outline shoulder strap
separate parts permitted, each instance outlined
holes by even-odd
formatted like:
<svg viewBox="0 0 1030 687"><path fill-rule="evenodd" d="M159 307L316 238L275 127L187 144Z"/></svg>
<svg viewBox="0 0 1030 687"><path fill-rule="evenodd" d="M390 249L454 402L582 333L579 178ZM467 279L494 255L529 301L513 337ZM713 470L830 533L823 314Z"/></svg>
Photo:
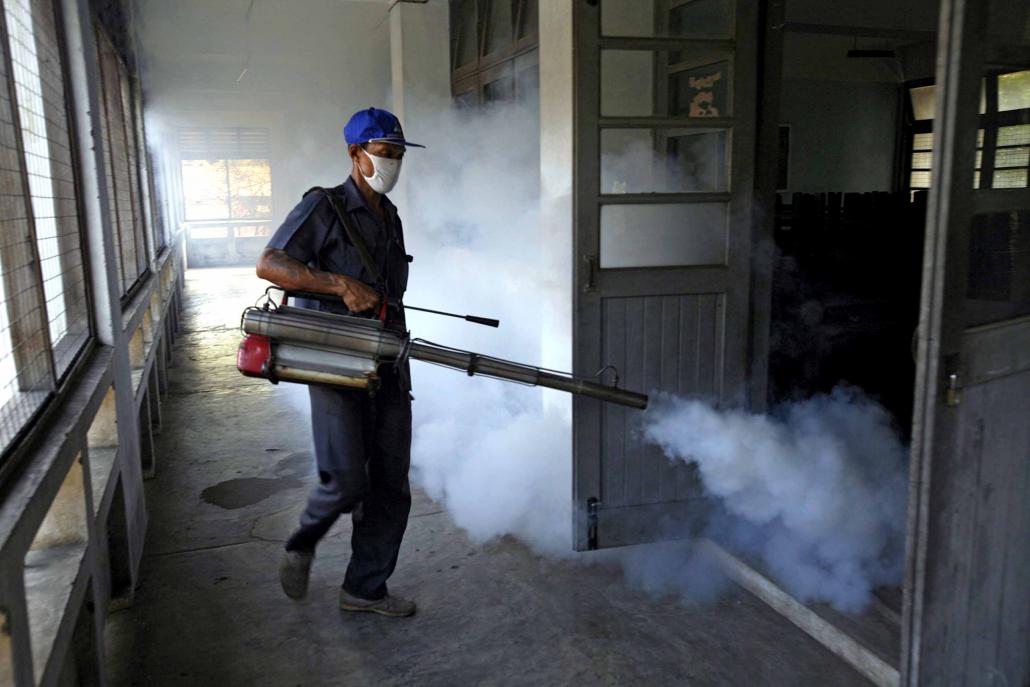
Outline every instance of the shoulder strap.
<svg viewBox="0 0 1030 687"><path fill-rule="evenodd" d="M355 248L366 271L378 287L385 288L385 281L378 267L372 258L362 237L348 216L346 212L341 210L332 193L325 188L316 186L307 191L304 196L314 192L320 193L327 198L333 211L343 227L351 243Z"/></svg>

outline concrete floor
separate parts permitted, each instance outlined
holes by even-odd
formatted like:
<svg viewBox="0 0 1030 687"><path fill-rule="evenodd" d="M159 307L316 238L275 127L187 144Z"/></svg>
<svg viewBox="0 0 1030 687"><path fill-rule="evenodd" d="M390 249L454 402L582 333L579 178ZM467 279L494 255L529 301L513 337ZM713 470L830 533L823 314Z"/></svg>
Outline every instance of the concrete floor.
<svg viewBox="0 0 1030 687"><path fill-rule="evenodd" d="M282 402L283 392L264 381L244 379L234 368L240 312L263 288L248 269L188 271L183 332L178 340L157 448L157 476L146 485L150 522L139 587L132 608L112 614L107 633L107 667L115 685L594 685L867 685L863 677L748 593L734 590L713 604L654 598L627 587L618 569L543 559L507 537L484 546L473 545L436 503L418 490L392 591L418 600L420 612L411 620L347 614L336 610L336 594L349 554L350 520L342 519L319 549L308 599L296 604L281 593L275 572L280 552L314 479L306 420L298 410Z"/></svg>

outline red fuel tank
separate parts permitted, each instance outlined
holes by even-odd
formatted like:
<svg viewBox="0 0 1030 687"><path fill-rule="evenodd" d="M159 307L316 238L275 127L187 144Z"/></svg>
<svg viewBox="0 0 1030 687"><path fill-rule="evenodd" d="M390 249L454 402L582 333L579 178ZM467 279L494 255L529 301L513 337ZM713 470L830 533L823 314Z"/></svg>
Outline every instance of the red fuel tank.
<svg viewBox="0 0 1030 687"><path fill-rule="evenodd" d="M237 368L244 375L254 377L267 378L271 362L271 342L268 336L254 334L245 334L239 345L237 359Z"/></svg>

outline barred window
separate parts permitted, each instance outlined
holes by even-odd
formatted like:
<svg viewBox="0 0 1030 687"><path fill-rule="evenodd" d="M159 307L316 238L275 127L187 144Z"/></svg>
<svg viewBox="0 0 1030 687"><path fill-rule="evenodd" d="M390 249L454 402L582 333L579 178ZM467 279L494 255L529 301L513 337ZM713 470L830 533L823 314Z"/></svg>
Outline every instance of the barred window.
<svg viewBox="0 0 1030 687"><path fill-rule="evenodd" d="M149 248L145 237L137 153L139 149L133 117L132 83L126 67L103 30L98 26L96 30L102 94L101 136L105 144L104 168L111 224L119 257L117 265L122 294L126 295L146 272L149 264Z"/></svg>
<svg viewBox="0 0 1030 687"><path fill-rule="evenodd" d="M139 158L138 165L142 202L145 212L144 217L149 216L149 221L145 222L146 238L155 253L167 244L167 239L164 222L160 214L156 196L152 160L148 147L143 112L142 96L139 87L133 92L133 109L137 140L139 144Z"/></svg>
<svg viewBox="0 0 1030 687"><path fill-rule="evenodd" d="M52 0L6 0L4 4L23 145L48 317L50 338L55 352L55 363L58 375L63 374L89 336L89 317L72 153L61 59Z"/></svg>
<svg viewBox="0 0 1030 687"><path fill-rule="evenodd" d="M185 218L190 239L225 238L231 235L237 238L267 236L271 234L272 198L271 166L269 159L269 132L267 128L225 127L198 128L185 126L177 131Z"/></svg>
<svg viewBox="0 0 1030 687"><path fill-rule="evenodd" d="M3 0L3 58L0 62L0 209L0 452L4 451L54 389L90 337L90 319L76 191L75 169L55 11L52 0Z"/></svg>
<svg viewBox="0 0 1030 687"><path fill-rule="evenodd" d="M1030 71L990 73L983 78L973 184L973 188L1027 188L1030 176L1030 112ZM933 144L932 130L935 102L935 85L910 86L909 92L912 121L910 125L911 148L909 154L909 190L928 189L930 185Z"/></svg>

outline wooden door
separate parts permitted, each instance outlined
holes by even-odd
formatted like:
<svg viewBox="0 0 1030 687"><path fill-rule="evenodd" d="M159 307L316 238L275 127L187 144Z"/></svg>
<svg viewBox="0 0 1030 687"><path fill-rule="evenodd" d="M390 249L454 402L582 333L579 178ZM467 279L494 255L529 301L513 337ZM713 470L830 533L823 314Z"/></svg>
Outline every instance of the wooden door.
<svg viewBox="0 0 1030 687"><path fill-rule="evenodd" d="M908 685L1030 685L1030 312L1030 192L1027 188L1027 153L1030 149L1030 121L1004 122L1013 113L1025 120L1030 112L1030 84L1008 93L1014 77L1001 75L1030 69L1029 4L1024 0L943 0L938 45L934 158L928 212L913 435L908 564L903 629L902 683ZM1023 156L1021 173L1008 163Z"/></svg>
<svg viewBox="0 0 1030 687"><path fill-rule="evenodd" d="M754 143L757 3L732 0L700 0L688 3L663 0L577 0L574 15L576 104L574 369L588 375L614 365L624 386L650 393L665 391L704 397L722 405L745 400ZM691 467L669 462L658 449L640 442L639 412L578 397L574 402L574 531L577 550L609 547L682 536L698 526L700 486Z"/></svg>

